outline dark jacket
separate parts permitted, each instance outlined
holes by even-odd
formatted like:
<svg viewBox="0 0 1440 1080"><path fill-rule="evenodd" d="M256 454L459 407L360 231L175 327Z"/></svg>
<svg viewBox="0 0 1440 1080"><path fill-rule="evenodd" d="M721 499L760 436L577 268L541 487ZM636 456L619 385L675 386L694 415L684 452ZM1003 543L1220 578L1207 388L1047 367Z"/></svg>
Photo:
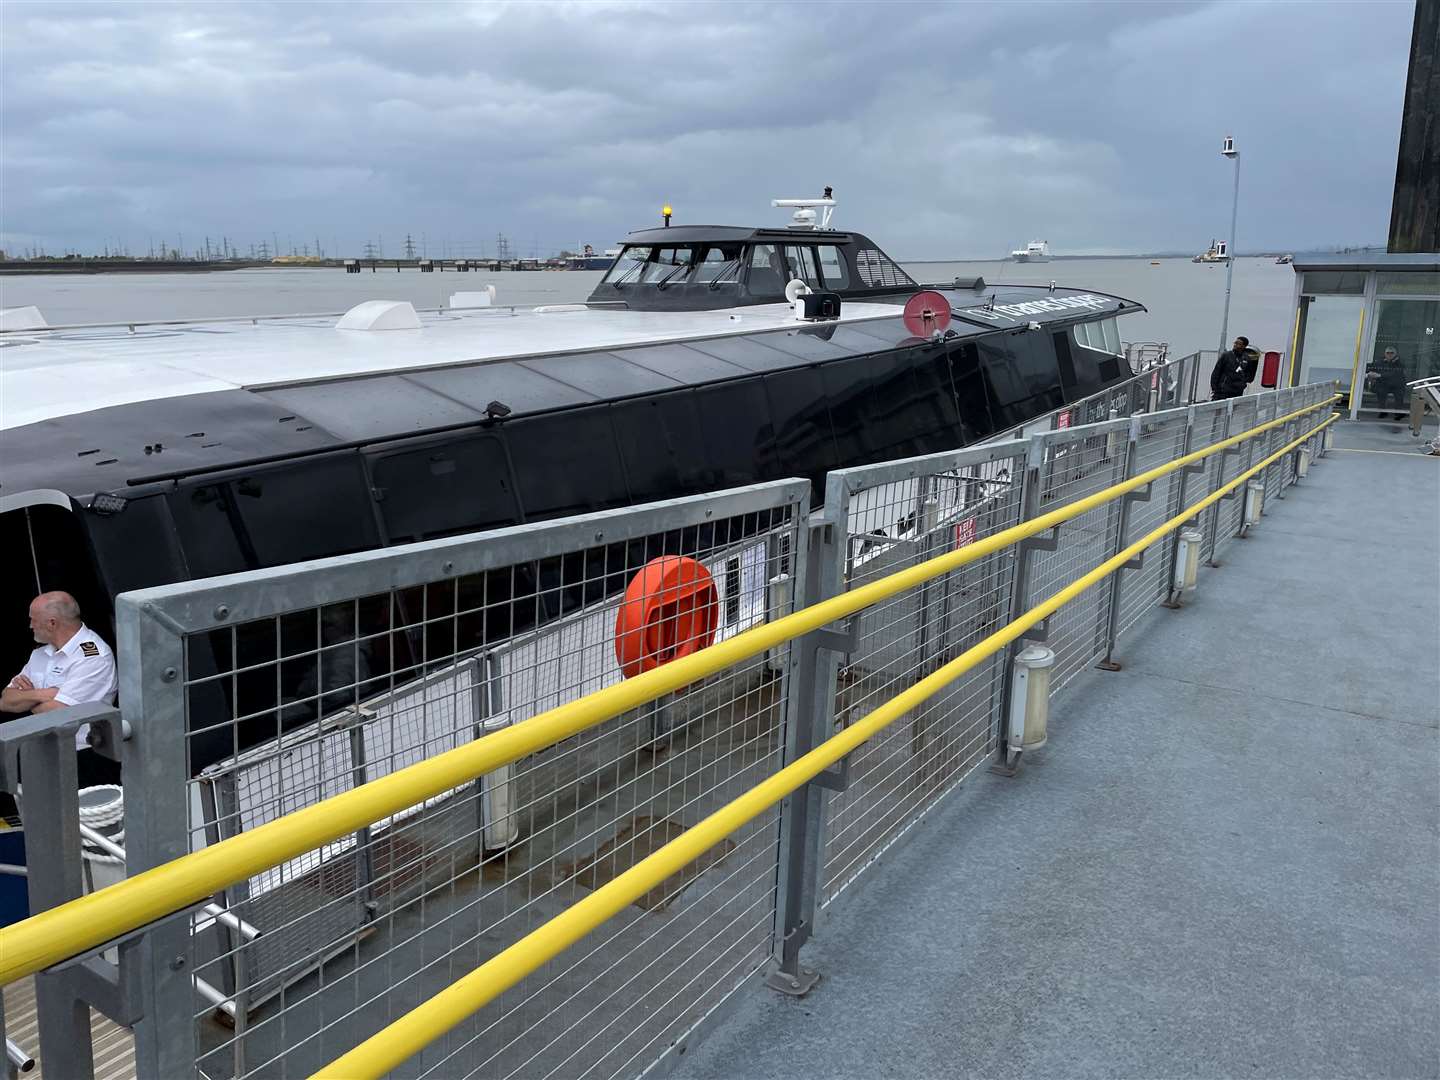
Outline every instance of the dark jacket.
<svg viewBox="0 0 1440 1080"><path fill-rule="evenodd" d="M1255 379L1259 361L1259 354L1254 348L1247 348L1237 354L1235 350L1228 350L1220 355L1211 375L1210 384L1213 399L1221 399L1241 396L1249 384Z"/></svg>
<svg viewBox="0 0 1440 1080"><path fill-rule="evenodd" d="M1377 376L1377 383L1382 385L1403 387L1409 380L1407 372L1402 362L1397 358L1391 362L1383 356L1367 366L1367 373L1371 373Z"/></svg>

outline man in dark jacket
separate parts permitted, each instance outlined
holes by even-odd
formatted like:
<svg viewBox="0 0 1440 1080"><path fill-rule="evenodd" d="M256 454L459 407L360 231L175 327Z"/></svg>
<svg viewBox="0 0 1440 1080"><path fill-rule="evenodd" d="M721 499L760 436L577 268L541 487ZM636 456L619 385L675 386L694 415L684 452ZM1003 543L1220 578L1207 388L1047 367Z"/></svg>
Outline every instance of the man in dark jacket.
<svg viewBox="0 0 1440 1080"><path fill-rule="evenodd" d="M1258 351L1249 348L1249 339L1240 335L1235 340L1231 349L1221 354L1211 374L1210 383L1213 401L1242 396L1248 386L1255 378L1259 361Z"/></svg>
<svg viewBox="0 0 1440 1080"><path fill-rule="evenodd" d="M1409 391L1408 374L1394 347L1387 347L1380 358L1367 367L1366 378L1367 384L1372 384L1377 408L1384 410L1389 399L1393 396L1397 408L1408 408ZM1404 413L1396 411L1393 419L1404 419ZM1387 415L1383 411L1379 413L1379 419L1386 419Z"/></svg>

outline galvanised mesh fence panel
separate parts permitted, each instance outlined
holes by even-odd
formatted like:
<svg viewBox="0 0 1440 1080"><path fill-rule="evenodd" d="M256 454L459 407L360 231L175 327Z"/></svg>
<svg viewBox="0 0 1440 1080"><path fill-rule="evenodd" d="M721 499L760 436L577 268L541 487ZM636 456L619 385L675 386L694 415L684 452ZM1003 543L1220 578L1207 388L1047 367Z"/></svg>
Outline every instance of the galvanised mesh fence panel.
<svg viewBox="0 0 1440 1080"><path fill-rule="evenodd" d="M1165 537L1145 550L1139 568L1121 570L1120 609L1118 629L1121 635L1166 598L1173 575L1173 539L1173 535ZM1142 418L1134 452L1133 473L1138 475L1180 457L1185 451L1189 410L1178 409ZM1125 547L1175 516L1183 509L1182 497L1183 473L1177 469L1151 482L1148 499L1131 501Z"/></svg>
<svg viewBox="0 0 1440 1080"><path fill-rule="evenodd" d="M1000 532L1019 523L1026 443L1012 443L830 473L824 519L833 525L833 565L821 567L822 587L828 595L855 588ZM826 906L864 872L879 854L996 749L1004 659L1001 654L981 664L851 754L846 761L844 790L827 793L817 899ZM863 611L854 621L856 646L834 673L833 720L822 738L841 730L1003 626L1009 618L1014 567L1012 552L1003 549Z"/></svg>
<svg viewBox="0 0 1440 1080"><path fill-rule="evenodd" d="M1229 422L1229 404L1226 400L1195 405L1192 424L1191 452L1207 448L1225 440L1232 432ZM1196 473L1187 487L1187 500L1190 504L1214 491L1219 486L1226 455L1218 453L1206 459L1203 470ZM1202 529L1203 537L1201 552L1201 561L1207 561L1213 556L1213 544L1212 511L1208 510L1201 513L1198 525Z"/></svg>
<svg viewBox="0 0 1440 1080"><path fill-rule="evenodd" d="M1129 420L1114 421L1037 436L1038 487L1033 511L1036 515L1059 509L1125 480ZM1054 550L1035 549L1027 555L1030 560L1022 609L1028 609L1072 583L1118 552L1122 504L1118 498L1101 504L1062 524L1056 532ZM1104 580L1090 587L1047 620L1044 642L1056 653L1051 675L1052 690L1058 690L1106 652L1109 621L1110 581Z"/></svg>
<svg viewBox="0 0 1440 1080"><path fill-rule="evenodd" d="M1243 486L1219 502L1212 512L1214 523L1213 554L1217 559L1238 533L1243 518L1244 493ZM1256 461L1261 460L1257 455L1258 440L1251 438L1224 454L1220 483L1227 483L1237 477ZM1241 434L1257 426L1259 400L1257 396L1248 395L1233 401L1229 428L1231 435Z"/></svg>
<svg viewBox="0 0 1440 1080"><path fill-rule="evenodd" d="M1283 458L1267 467L1263 475L1267 503L1277 497L1285 480L1285 464ZM1290 441L1293 422L1278 424L1269 434L1269 440L1266 447L1266 458L1274 453ZM1276 391L1273 396L1275 413L1274 419L1284 416L1295 409L1296 389L1289 388Z"/></svg>
<svg viewBox="0 0 1440 1080"><path fill-rule="evenodd" d="M135 749L146 783L131 795L131 810L153 825L134 866L227 838L621 680L622 664L697 647L792 611L804 569L808 483L795 481L256 573L128 595L120 603L131 646L120 655L151 690L148 737ZM219 1022L211 1000L182 985L157 1015L169 1045L140 1044L141 1075L304 1077L465 974L783 766L787 726L789 648L764 654L653 704L601 724L238 884L222 898L233 914L261 931L257 938L211 920L197 933L175 918L149 932L177 967L220 989L235 1013L234 1028ZM774 934L780 810L769 811L428 1048L400 1074L429 1077L609 1076L641 1071L768 961ZM617 652L622 596L647 566L660 576L684 566L694 602L661 597L633 654Z"/></svg>

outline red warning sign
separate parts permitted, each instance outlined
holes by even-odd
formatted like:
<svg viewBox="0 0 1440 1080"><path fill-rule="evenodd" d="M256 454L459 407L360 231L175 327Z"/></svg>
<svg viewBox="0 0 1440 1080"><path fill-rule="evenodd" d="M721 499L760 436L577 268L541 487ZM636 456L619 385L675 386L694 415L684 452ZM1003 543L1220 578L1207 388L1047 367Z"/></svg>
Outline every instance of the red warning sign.
<svg viewBox="0 0 1440 1080"><path fill-rule="evenodd" d="M954 525L955 547L959 548L973 543L977 538L977 525L976 518L970 517Z"/></svg>
<svg viewBox="0 0 1440 1080"><path fill-rule="evenodd" d="M1062 429L1071 427L1071 412L1067 410L1059 414L1057 418L1057 428Z"/></svg>

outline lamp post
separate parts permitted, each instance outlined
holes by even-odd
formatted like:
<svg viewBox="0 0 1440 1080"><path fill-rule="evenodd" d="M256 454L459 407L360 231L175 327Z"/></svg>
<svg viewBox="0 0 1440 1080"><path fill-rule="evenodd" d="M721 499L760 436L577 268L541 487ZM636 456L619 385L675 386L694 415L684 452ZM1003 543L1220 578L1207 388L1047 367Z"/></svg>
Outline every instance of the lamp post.
<svg viewBox="0 0 1440 1080"><path fill-rule="evenodd" d="M1235 148L1233 136L1225 135L1221 155L1234 161L1235 168L1231 226L1229 241L1227 249L1227 264L1224 307L1219 352L1224 353L1228 346L1228 325L1234 264L1236 256L1235 248L1236 223L1238 211L1239 169L1240 163L1238 150Z"/></svg>

